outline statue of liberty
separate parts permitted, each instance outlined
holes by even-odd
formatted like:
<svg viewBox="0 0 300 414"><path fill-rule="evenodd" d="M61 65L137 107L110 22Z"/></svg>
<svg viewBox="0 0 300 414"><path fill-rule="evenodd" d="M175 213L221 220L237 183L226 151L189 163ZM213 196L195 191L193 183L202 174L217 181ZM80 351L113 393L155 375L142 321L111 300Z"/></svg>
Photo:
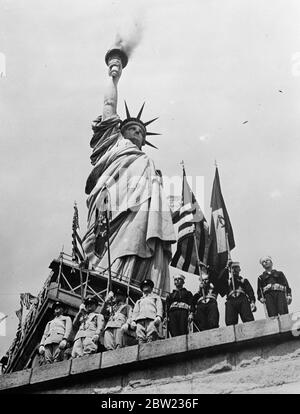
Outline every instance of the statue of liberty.
<svg viewBox="0 0 300 414"><path fill-rule="evenodd" d="M93 136L90 143L92 150L91 161L93 168L86 182L86 187L88 214L88 228L83 240L84 249L91 267L108 268L108 253L110 253L112 272L118 275L119 279L130 280L132 284L139 284L145 279L151 279L158 290L162 293L170 291L169 272L169 264L172 254L170 245L176 241L169 204L163 191L160 173L155 169L154 162L142 151L145 145L152 145L146 140L146 136L153 135L159 135L147 131L147 126L158 118L145 122L141 120L144 104L136 117L132 117L125 102L126 118L122 121L117 114L118 91L117 86L122 73L122 69L127 65L128 58L125 52L120 48L113 48L106 55L105 59L108 66L108 85L104 98L103 113L93 123ZM111 213L109 237L109 252L99 232L99 214L103 200L103 188L107 188L110 197Z"/></svg>

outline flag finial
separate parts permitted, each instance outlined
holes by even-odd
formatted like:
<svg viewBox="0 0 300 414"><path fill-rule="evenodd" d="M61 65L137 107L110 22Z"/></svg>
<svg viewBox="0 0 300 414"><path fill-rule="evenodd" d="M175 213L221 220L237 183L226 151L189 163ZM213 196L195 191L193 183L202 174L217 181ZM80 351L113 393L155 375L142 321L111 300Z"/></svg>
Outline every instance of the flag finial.
<svg viewBox="0 0 300 414"><path fill-rule="evenodd" d="M180 164L184 170L185 167L183 159L180 163Z"/></svg>
<svg viewBox="0 0 300 414"><path fill-rule="evenodd" d="M215 158L215 163L214 163L216 168L218 168L217 160Z"/></svg>

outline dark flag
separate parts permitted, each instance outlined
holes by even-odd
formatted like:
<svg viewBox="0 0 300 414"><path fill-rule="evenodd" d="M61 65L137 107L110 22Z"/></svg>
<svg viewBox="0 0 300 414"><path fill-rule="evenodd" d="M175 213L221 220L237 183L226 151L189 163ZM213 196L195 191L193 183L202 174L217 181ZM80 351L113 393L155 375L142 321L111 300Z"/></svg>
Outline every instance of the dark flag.
<svg viewBox="0 0 300 414"><path fill-rule="evenodd" d="M78 210L76 202L74 204L74 211L72 227L72 261L73 261L79 264L80 263L84 262L85 258L85 255L82 244L82 240L80 236L78 231L79 229L79 219Z"/></svg>
<svg viewBox="0 0 300 414"><path fill-rule="evenodd" d="M210 271L210 275L221 296L225 296L225 283L227 283L228 277L227 264L230 256L230 252L235 246L233 231L224 201L221 190L218 168L216 168L215 176L213 185L211 201L210 205L212 210L210 233L210 241L208 257L208 263Z"/></svg>
<svg viewBox="0 0 300 414"><path fill-rule="evenodd" d="M200 261L205 264L207 259L208 247L208 240L209 234L208 225L203 213L187 181L184 166L183 168L183 175L182 194L181 207L173 213L173 223L178 225L178 236L177 249L171 261L171 266L175 267L187 272L197 274L199 275L199 269L197 265L198 257ZM196 251L197 246L198 256Z"/></svg>
<svg viewBox="0 0 300 414"><path fill-rule="evenodd" d="M102 258L107 249L109 240L110 232L109 224L112 216L111 211L111 206L110 195L108 190L106 186L104 186L100 194L97 202L96 211L96 217L94 229L95 237L95 241L94 252L98 257Z"/></svg>
<svg viewBox="0 0 300 414"><path fill-rule="evenodd" d="M35 298L36 297L29 293L23 293L19 295L21 296L20 297L21 307L25 307L27 311L30 307L32 303L32 302Z"/></svg>

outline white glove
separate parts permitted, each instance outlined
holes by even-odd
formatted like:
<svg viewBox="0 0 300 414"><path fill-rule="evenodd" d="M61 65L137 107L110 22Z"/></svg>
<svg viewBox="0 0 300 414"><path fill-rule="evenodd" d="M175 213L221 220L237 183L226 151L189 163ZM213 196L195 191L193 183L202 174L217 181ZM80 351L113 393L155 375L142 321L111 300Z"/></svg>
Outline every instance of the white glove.
<svg viewBox="0 0 300 414"><path fill-rule="evenodd" d="M267 301L263 298L260 298L259 301L263 304Z"/></svg>
<svg viewBox="0 0 300 414"><path fill-rule="evenodd" d="M161 318L158 316L157 316L154 321L154 324L157 328L159 326L161 322Z"/></svg>
<svg viewBox="0 0 300 414"><path fill-rule="evenodd" d="M99 339L99 335L95 335L92 337L92 341L95 343L97 343Z"/></svg>
<svg viewBox="0 0 300 414"><path fill-rule="evenodd" d="M39 350L39 354L42 355L45 353L45 349L44 345L40 345Z"/></svg>
<svg viewBox="0 0 300 414"><path fill-rule="evenodd" d="M79 311L81 312L86 310L84 303L83 305L82 303L79 307Z"/></svg>
<svg viewBox="0 0 300 414"><path fill-rule="evenodd" d="M121 328L121 332L124 333L128 332L129 326L129 325L130 324L126 323L122 325Z"/></svg>
<svg viewBox="0 0 300 414"><path fill-rule="evenodd" d="M65 339L64 339L60 342L59 347L60 348L58 349L63 350L66 348L67 344L67 340Z"/></svg>
<svg viewBox="0 0 300 414"><path fill-rule="evenodd" d="M255 303L253 302L249 305L251 306L251 310L253 313L256 312L257 309Z"/></svg>
<svg viewBox="0 0 300 414"><path fill-rule="evenodd" d="M105 300L105 302L109 302L114 296L114 294L111 290L106 297Z"/></svg>
<svg viewBox="0 0 300 414"><path fill-rule="evenodd" d="M131 322L130 326L132 330L135 330L137 326L136 322L134 321L132 322Z"/></svg>
<svg viewBox="0 0 300 414"><path fill-rule="evenodd" d="M292 302L292 298L289 294L287 297L287 303L289 306Z"/></svg>

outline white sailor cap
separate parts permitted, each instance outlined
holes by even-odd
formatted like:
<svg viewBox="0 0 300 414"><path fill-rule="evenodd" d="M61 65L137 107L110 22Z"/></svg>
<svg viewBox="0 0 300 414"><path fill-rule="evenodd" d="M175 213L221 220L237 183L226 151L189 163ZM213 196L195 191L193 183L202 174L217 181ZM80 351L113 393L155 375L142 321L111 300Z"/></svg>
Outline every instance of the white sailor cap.
<svg viewBox="0 0 300 414"><path fill-rule="evenodd" d="M259 262L261 265L264 261L269 260L273 263L271 256L265 255L267 256L262 256L259 261Z"/></svg>
<svg viewBox="0 0 300 414"><path fill-rule="evenodd" d="M184 282L185 280L185 276L182 274L177 274L173 276L174 281L176 279L177 279L181 278Z"/></svg>

